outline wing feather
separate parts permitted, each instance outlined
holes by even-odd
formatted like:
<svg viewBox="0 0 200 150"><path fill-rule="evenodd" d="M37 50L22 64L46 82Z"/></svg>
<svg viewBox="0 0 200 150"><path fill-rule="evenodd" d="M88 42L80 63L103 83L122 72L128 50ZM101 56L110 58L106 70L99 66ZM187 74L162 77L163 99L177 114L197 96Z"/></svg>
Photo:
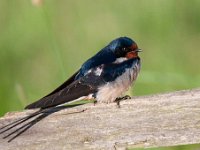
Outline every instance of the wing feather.
<svg viewBox="0 0 200 150"><path fill-rule="evenodd" d="M89 94L97 92L98 86L100 83L101 85L101 79L94 74L92 73L89 74L73 82L69 85L45 97L44 97L37 101L25 107L25 109L30 109L39 108L43 108L41 109L52 107L69 102L79 98L83 96L88 96Z"/></svg>
<svg viewBox="0 0 200 150"><path fill-rule="evenodd" d="M90 94L95 94L100 86L108 82L113 82L117 77L121 75L125 72L126 68L130 68L135 66L136 64L140 63L140 59L138 58L134 58L136 59L131 59L121 63L117 64L112 64L114 63L108 64L103 64L99 66L92 69L89 73L82 77L74 81L73 81L75 78L77 73L75 74L68 80L65 83L49 94L41 99L25 107L25 109L42 108L47 108L52 107L72 101L79 98L83 96L87 96Z"/></svg>
<svg viewBox="0 0 200 150"><path fill-rule="evenodd" d="M79 73L80 70L79 70L76 72L67 80L57 88L47 95L43 97L47 97L54 94L63 89L69 85L73 82L74 82L76 77Z"/></svg>

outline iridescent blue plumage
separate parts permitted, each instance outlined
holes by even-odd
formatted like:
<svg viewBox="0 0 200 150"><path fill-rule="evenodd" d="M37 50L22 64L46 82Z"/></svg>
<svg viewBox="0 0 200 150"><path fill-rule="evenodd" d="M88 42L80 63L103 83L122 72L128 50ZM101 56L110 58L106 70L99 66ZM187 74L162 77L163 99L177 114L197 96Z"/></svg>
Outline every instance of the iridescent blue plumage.
<svg viewBox="0 0 200 150"><path fill-rule="evenodd" d="M129 87L133 84L136 79L140 69L140 59L138 56L138 52L140 52L140 49L138 49L137 44L131 39L127 37L121 37L116 39L109 43L106 47L102 49L95 55L86 61L77 72L76 72L66 81L60 86L50 93L44 97L33 103L25 107L27 109L40 108L40 110L24 118L20 119L5 126L0 128L0 134L8 131L24 122L28 121L34 117L37 119L42 116L42 114L50 108L54 107L78 100L86 98L87 99L94 98L100 103L109 103L114 102L127 91ZM6 138L16 133L16 136L12 137L9 141L11 141L22 133L21 129L26 128L27 124L33 122L31 121L24 125L23 125L6 136L3 137Z"/></svg>
<svg viewBox="0 0 200 150"><path fill-rule="evenodd" d="M115 52L117 50L121 48L122 47L129 47L134 43L136 43L133 40L127 37L122 37L118 38L109 43L106 47L102 49L95 55L89 59L81 66L79 74L76 76L76 80L77 79L85 75L89 69L93 68L102 64L108 64L114 62L117 58Z"/></svg>
<svg viewBox="0 0 200 150"><path fill-rule="evenodd" d="M140 63L140 58L133 58L118 64L110 64L106 65L103 69L103 71L102 75L104 79L106 82L110 82L114 81L117 77L121 76L126 70L127 69L131 68L137 64Z"/></svg>
<svg viewBox="0 0 200 150"><path fill-rule="evenodd" d="M60 86L49 94L37 101L27 106L26 109L39 108L44 108L53 107L62 104L70 102L77 99L81 97L86 97L90 95L98 95L101 97L97 97L101 102L106 101L106 95L104 99L101 93L105 93L105 89L109 90L114 92L113 95L107 97L107 99L112 99L112 101L123 93L132 83L136 78L139 71L140 65L140 59L138 55L139 50L136 43L131 39L127 37L120 37L110 42L107 46L102 49L95 55L86 61L77 72ZM113 87L106 86L111 84ZM104 89L104 85L106 85Z"/></svg>

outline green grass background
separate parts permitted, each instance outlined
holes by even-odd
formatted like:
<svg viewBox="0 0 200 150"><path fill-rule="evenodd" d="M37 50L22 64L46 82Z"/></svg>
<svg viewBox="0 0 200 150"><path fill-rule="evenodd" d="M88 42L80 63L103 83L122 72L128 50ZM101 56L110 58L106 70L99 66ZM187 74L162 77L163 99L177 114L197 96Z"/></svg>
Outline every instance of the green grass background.
<svg viewBox="0 0 200 150"><path fill-rule="evenodd" d="M133 38L144 52L140 54L142 61L142 67L140 75L134 87L130 92L134 95L144 95L177 90L196 88L200 86L200 67L199 63L200 57L200 0L97 0L47 0L39 7L32 4L30 0L1 0L0 3L0 116L9 111L22 110L25 105L40 98L52 90L59 85L77 70L83 62L97 52L112 40L120 36L127 36Z"/></svg>

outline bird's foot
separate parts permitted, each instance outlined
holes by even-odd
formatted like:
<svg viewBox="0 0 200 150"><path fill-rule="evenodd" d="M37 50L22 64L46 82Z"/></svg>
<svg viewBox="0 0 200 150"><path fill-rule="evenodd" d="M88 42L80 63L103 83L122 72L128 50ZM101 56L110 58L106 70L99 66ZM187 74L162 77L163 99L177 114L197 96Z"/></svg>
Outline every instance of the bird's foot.
<svg viewBox="0 0 200 150"><path fill-rule="evenodd" d="M130 99L132 98L128 95L124 95L126 96L116 98L115 101L117 104L118 108L120 108L120 101L128 99Z"/></svg>

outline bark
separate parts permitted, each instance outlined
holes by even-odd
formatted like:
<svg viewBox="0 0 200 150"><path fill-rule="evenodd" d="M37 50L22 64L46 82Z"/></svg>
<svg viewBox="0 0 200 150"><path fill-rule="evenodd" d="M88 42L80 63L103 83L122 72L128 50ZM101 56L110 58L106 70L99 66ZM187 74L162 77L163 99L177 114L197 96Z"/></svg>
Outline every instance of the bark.
<svg viewBox="0 0 200 150"><path fill-rule="evenodd" d="M188 90L155 95L134 97L129 100L121 101L121 108L119 108L114 104L95 104L97 105L89 104L83 105L71 108L67 108L45 113L47 115L44 117L30 128L11 142L7 143L7 139L2 139L7 133L0 134L0 149L6 150L10 149L21 150L28 149L26 150L57 149L121 149L141 147L153 147L179 145L185 144L200 143L200 89L195 89L193 90ZM9 113L0 119L0 127L34 112L32 109L27 111Z"/></svg>

